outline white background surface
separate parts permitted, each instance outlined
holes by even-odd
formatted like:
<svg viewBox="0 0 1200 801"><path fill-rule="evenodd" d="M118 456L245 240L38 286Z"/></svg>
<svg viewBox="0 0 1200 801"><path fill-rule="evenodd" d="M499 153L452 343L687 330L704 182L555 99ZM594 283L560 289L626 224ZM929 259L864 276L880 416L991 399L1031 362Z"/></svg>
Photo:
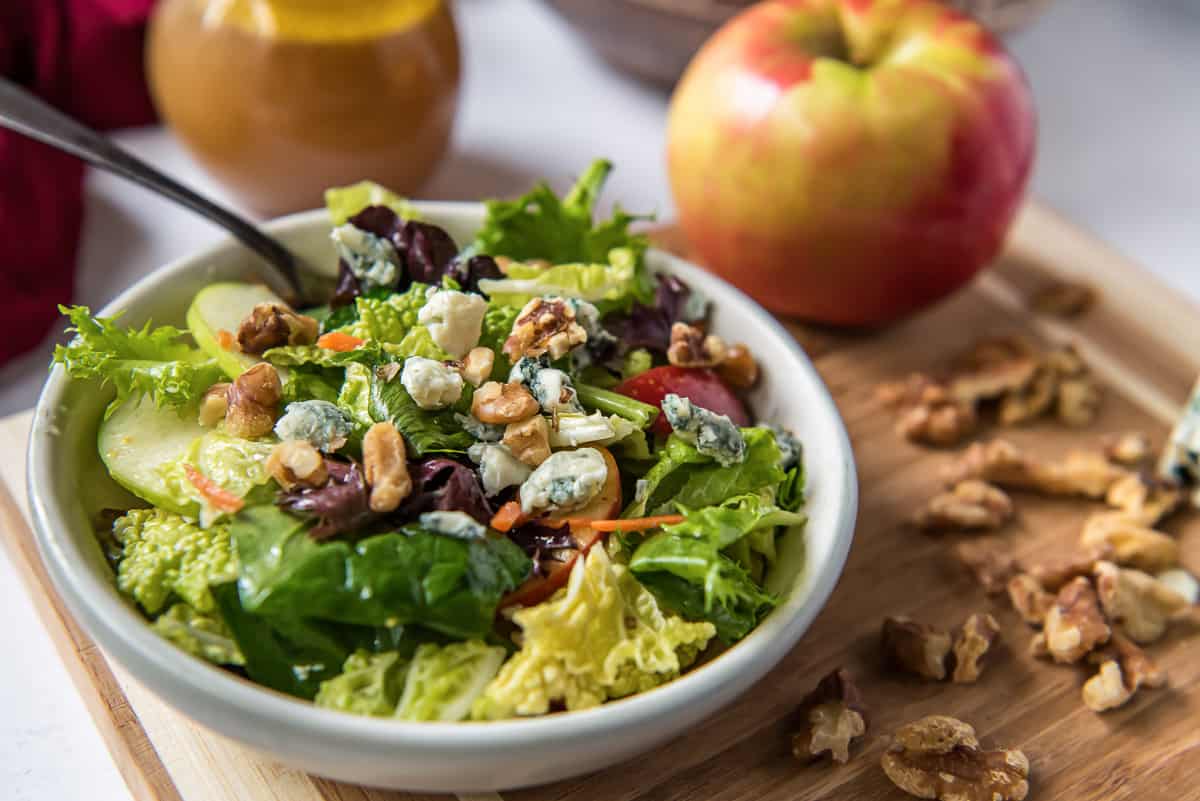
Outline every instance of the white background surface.
<svg viewBox="0 0 1200 801"><path fill-rule="evenodd" d="M1033 192L1128 254L1169 283L1200 300L1200 158L1196 157L1200 134L1200 6L1186 0L1061 0L1044 17L1009 43L1029 73L1040 109L1040 142ZM631 210L656 210L669 217L670 202L662 160L666 92L619 77L581 48L563 24L534 0L459 0L458 15L465 53L465 82L454 152L423 195L442 200L518 193L540 175L561 186L595 155L606 155L618 163L609 194ZM0 662L0 799L127 801L130 797L5 556L0 550L0 607L6 614L8 648ZM99 307L138 276L219 236L208 224L103 174L89 178L77 302ZM226 199L163 131L143 130L118 135L123 145L218 199ZM32 405L51 349L47 346L0 372L0 414Z"/></svg>

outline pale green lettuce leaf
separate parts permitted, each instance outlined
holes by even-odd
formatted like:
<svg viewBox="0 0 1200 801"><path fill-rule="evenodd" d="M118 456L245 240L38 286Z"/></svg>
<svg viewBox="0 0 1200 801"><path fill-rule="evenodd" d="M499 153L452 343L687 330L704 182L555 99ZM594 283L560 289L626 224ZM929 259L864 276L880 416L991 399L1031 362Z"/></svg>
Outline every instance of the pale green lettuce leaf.
<svg viewBox="0 0 1200 801"><path fill-rule="evenodd" d="M122 556L117 568L117 587L134 599L149 615L159 613L172 597L178 597L202 613L212 613L215 605L209 590L210 585L234 580L238 573L238 561L231 544L228 526L216 525L203 529L178 515L157 509L134 509L114 521L113 536L122 547Z"/></svg>
<svg viewBox="0 0 1200 801"><path fill-rule="evenodd" d="M661 610L653 595L644 588L624 565L614 564L603 547L593 547L585 559L578 560L565 587L544 603L513 612L512 619L521 629L521 649L506 662L471 710L473 719L494 719L543 714L560 701L569 711L596 706L608 699L640 692L671 680L693 662L716 632L708 622L689 622Z"/></svg>
<svg viewBox="0 0 1200 801"><path fill-rule="evenodd" d="M244 665L245 661L232 634L219 615L201 613L187 603L176 603L152 622L152 627L158 634L188 653L216 664L229 665Z"/></svg>
<svg viewBox="0 0 1200 801"><path fill-rule="evenodd" d="M268 493L267 486L271 479L265 465L276 442L273 437L260 440L249 440L229 435L218 429L205 434L195 440L182 460L161 465L159 472L177 507L186 508L193 502L200 505L202 525L207 525L221 515L207 503L203 495L187 477L184 465L190 465L221 488L239 498L253 500Z"/></svg>
<svg viewBox="0 0 1200 801"><path fill-rule="evenodd" d="M325 191L325 202L333 227L342 225L365 208L378 205L390 207L403 220L420 220L420 215L409 201L379 184L369 181L362 181L348 186L330 188Z"/></svg>
<svg viewBox="0 0 1200 801"><path fill-rule="evenodd" d="M321 683L313 703L318 706L354 714L381 717L389 717L393 715L403 689L409 662L396 652L373 653L360 649L348 657L340 674Z"/></svg>
<svg viewBox="0 0 1200 801"><path fill-rule="evenodd" d="M424 283L414 282L406 292L393 294L386 298L360 297L355 300L359 319L339 330L364 340L388 343L400 343L409 331L419 326L418 315L420 308L424 306L433 287Z"/></svg>
<svg viewBox="0 0 1200 801"><path fill-rule="evenodd" d="M581 299L595 304L602 314L632 303L638 290L638 274L633 253L627 249L616 249L609 254L609 263L568 263L549 267L515 262L508 266L505 279L482 279L479 283L480 290L488 295L494 303L521 308L533 297L556 296Z"/></svg>
<svg viewBox="0 0 1200 801"><path fill-rule="evenodd" d="M445 645L426 643L417 648L408 674L403 694L396 709L395 717L405 720L454 722L466 718L474 702L496 675L505 657L505 650L498 646L489 646L478 639Z"/></svg>

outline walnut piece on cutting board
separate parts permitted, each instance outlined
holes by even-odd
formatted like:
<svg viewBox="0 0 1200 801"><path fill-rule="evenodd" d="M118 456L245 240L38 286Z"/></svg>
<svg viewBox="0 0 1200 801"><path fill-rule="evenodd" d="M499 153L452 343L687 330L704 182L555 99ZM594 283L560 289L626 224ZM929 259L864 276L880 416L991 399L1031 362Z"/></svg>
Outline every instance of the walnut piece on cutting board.
<svg viewBox="0 0 1200 801"><path fill-rule="evenodd" d="M941 681L946 677L946 661L953 645L949 633L902 616L885 618L881 631L881 645L886 660L891 666L926 679Z"/></svg>
<svg viewBox="0 0 1200 801"><path fill-rule="evenodd" d="M1008 489L1024 489L1054 496L1079 496L1095 499L1103 498L1115 483L1128 475L1128 471L1111 463L1100 454L1086 451L1071 451L1060 461L1046 462L1025 454L1011 442L1003 439L997 439L984 443L973 443L943 473L943 480L950 485L971 479L981 480Z"/></svg>
<svg viewBox="0 0 1200 801"><path fill-rule="evenodd" d="M1085 705L1093 711L1100 712L1118 707L1128 702L1141 687L1156 688L1164 686L1167 678L1165 672L1137 645L1119 634L1114 634L1108 646L1090 656L1089 661L1099 665L1098 672L1083 685L1082 694Z"/></svg>
<svg viewBox="0 0 1200 801"><path fill-rule="evenodd" d="M1007 586L1009 598L1014 609L1023 620L1031 625L1041 626L1056 597L1048 592L1036 578L1026 572L1012 577Z"/></svg>
<svg viewBox="0 0 1200 801"><path fill-rule="evenodd" d="M1137 523L1122 512L1095 513L1085 522L1079 543L1086 549L1108 551L1113 562L1149 571L1161 571L1179 564L1180 550L1178 541L1168 535Z"/></svg>
<svg viewBox="0 0 1200 801"><path fill-rule="evenodd" d="M1184 499L1183 489L1177 484L1141 473L1131 473L1113 484L1107 491L1105 499L1107 504L1121 511L1127 518L1145 526L1153 526L1182 506Z"/></svg>
<svg viewBox="0 0 1200 801"><path fill-rule="evenodd" d="M822 678L816 686L801 702L798 709L801 727L792 737L793 754L797 759L809 762L817 760L828 753L833 761L844 764L850 759L849 751L851 743L865 734L868 725L866 709L859 691L848 671L843 668L837 668Z"/></svg>
<svg viewBox="0 0 1200 801"><path fill-rule="evenodd" d="M987 654L1000 632L999 624L991 614L975 613L969 616L957 633L952 649L955 665L951 678L954 683L972 683L978 680L983 670L982 658Z"/></svg>
<svg viewBox="0 0 1200 801"><path fill-rule="evenodd" d="M1065 585L1059 592L1044 621L1045 644L1049 655L1058 663L1073 663L1079 661L1097 646L1108 642L1111 634L1111 629L1101 610L1099 599L1089 580L1084 577L1077 577Z"/></svg>
<svg viewBox="0 0 1200 801"><path fill-rule="evenodd" d="M888 778L901 790L919 798L947 801L1022 801L1028 794L1029 761L1020 750L983 750L972 726L949 716L932 715L903 726L894 733L892 742L881 758L881 765Z"/></svg>
<svg viewBox="0 0 1200 801"><path fill-rule="evenodd" d="M1072 318L1085 313L1095 304L1098 294L1095 289L1084 283L1066 280L1057 280L1046 284L1034 292L1029 299L1029 305L1036 313L1065 318Z"/></svg>
<svg viewBox="0 0 1200 801"><path fill-rule="evenodd" d="M986 594L995 595L1004 593L1008 581L1017 571L1017 563L1007 546L993 539L962 542L955 545L952 550L953 557L983 589Z"/></svg>
<svg viewBox="0 0 1200 801"><path fill-rule="evenodd" d="M1126 432L1109 440L1105 446L1105 455L1111 461L1124 466L1133 467L1143 464L1151 458L1153 454L1152 444L1148 436L1140 432Z"/></svg>
<svg viewBox="0 0 1200 801"><path fill-rule="evenodd" d="M913 525L919 529L931 532L949 530L982 530L999 528L1012 518L1014 511L1012 502L1008 495L998 488L981 481L970 479L956 485L950 490L939 493L931 498L912 518Z"/></svg>
<svg viewBox="0 0 1200 801"><path fill-rule="evenodd" d="M1166 584L1139 570L1121 568L1110 562L1099 562L1095 571L1097 592L1102 609L1111 621L1120 626L1122 632L1137 643L1146 644L1156 641L1165 633L1171 618L1189 606L1188 600Z"/></svg>

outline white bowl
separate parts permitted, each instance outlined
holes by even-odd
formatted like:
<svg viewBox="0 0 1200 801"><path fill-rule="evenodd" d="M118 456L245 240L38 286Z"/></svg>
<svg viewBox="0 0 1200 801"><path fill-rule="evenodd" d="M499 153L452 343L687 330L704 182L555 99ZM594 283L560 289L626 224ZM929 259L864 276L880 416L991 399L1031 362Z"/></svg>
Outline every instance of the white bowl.
<svg viewBox="0 0 1200 801"><path fill-rule="evenodd" d="M856 473L848 438L831 397L803 351L779 324L745 295L699 268L662 252L650 251L649 262L654 269L674 273L714 301L713 328L728 340L747 342L765 369L751 400L758 417L791 426L804 441L809 493L807 529L782 538L781 560L768 585L784 595L781 603L747 638L712 661L659 688L589 710L494 723L409 723L355 716L327 710L253 684L178 650L155 634L134 607L117 592L88 518L102 507L131 503L102 470L95 443L97 424L111 393L68 378L61 367L54 368L37 406L28 455L29 494L39 549L56 587L76 619L106 653L155 694L202 725L295 768L344 781L391 788L427 791L481 791L539 784L593 771L629 758L684 733L749 689L795 646L829 596L839 576L851 542L857 506ZM251 254L229 240L164 267L133 285L102 312L107 316L124 309L124 323L140 326L146 319L183 326L185 310L196 292L212 281L251 277ZM329 223L323 210L285 217L264 226L311 263L333 270L335 259L328 239ZM480 204L419 203L425 218L446 228L458 242L470 241L484 214Z"/></svg>

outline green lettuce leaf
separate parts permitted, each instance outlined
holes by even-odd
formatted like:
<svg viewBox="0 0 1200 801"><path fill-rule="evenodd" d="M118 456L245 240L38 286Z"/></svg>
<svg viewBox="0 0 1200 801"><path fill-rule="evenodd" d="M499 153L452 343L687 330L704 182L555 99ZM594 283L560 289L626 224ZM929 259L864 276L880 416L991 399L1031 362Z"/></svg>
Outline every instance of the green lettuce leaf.
<svg viewBox="0 0 1200 801"><path fill-rule="evenodd" d="M432 286L415 281L405 292L391 295L384 299L367 296L356 298L355 305L359 319L341 330L360 339L390 343L400 343L411 330L419 327L418 312L426 303Z"/></svg>
<svg viewBox="0 0 1200 801"><path fill-rule="evenodd" d="M339 368L351 364L377 364L384 360L384 352L382 344L378 342L368 342L350 351L336 351L312 345L283 346L269 349L263 353L263 359L277 366L304 366L326 368Z"/></svg>
<svg viewBox="0 0 1200 801"><path fill-rule="evenodd" d="M805 516L779 508L761 495L750 494L731 498L719 505L697 510L681 509L686 518L684 522L666 527L637 546L630 561L630 568L664 603L686 617L708 620L714 624L721 639L726 642L735 642L751 630L765 612L774 606L775 601L754 579L749 570L763 570L750 559L754 553L764 560L774 558L774 536L778 527L804 524Z"/></svg>
<svg viewBox="0 0 1200 801"><path fill-rule="evenodd" d="M464 453L474 443L474 439L454 418L454 407L438 411L422 410L415 402L397 377L385 381L374 372L364 376L368 386L368 416L374 422L390 420L403 435L411 456L418 457L433 453ZM357 420L362 406L359 386L363 379L361 371L356 370L353 377L356 383L353 397L346 400L354 406L342 405ZM470 397L465 390L460 405L467 404L469 409ZM351 380L351 370L347 369L347 386Z"/></svg>
<svg viewBox="0 0 1200 801"><path fill-rule="evenodd" d="M514 262L509 265L504 279L480 279L479 284L480 290L488 295L494 303L522 308L533 297L556 296L583 299L595 305L601 314L628 307L637 299L640 286L636 260L632 251L624 247L610 251L608 263L568 263L547 267L539 265Z"/></svg>
<svg viewBox="0 0 1200 801"><path fill-rule="evenodd" d="M490 304L485 315L479 345L491 349L494 354L494 364L492 374L493 380L506 381L513 364L503 352L503 346L511 332L514 323L520 311L519 307Z"/></svg>
<svg viewBox="0 0 1200 801"><path fill-rule="evenodd" d="M362 181L352 185L327 189L325 193L325 202L333 227L343 224L368 206L382 205L392 209L400 217L405 220L421 220L419 213L407 200L379 184L369 181Z"/></svg>
<svg viewBox="0 0 1200 801"><path fill-rule="evenodd" d="M714 635L714 626L705 622L690 622L666 613L624 565L613 563L604 547L594 547L573 568L567 586L542 604L517 610L511 617L521 629L521 649L502 666L499 673L472 707L472 718L488 720L547 713L553 704L562 702L569 711L595 706L607 700L643 691L671 680L692 663Z"/></svg>
<svg viewBox="0 0 1200 801"><path fill-rule="evenodd" d="M399 719L417 721L458 721L467 717L474 702L496 675L506 656L505 648L490 646L478 639L445 645L425 644L418 647L408 672L403 694L396 708L395 715Z"/></svg>
<svg viewBox="0 0 1200 801"><path fill-rule="evenodd" d="M314 369L316 370L292 369L289 373L288 381L283 385L283 406L293 402L316 399L336 403L339 393L341 377L336 375L336 370Z"/></svg>
<svg viewBox="0 0 1200 801"><path fill-rule="evenodd" d="M504 537L488 537L466 541L434 534L412 527L350 543L343 541L316 542L307 535L310 525L273 506L247 507L232 520L231 532L241 565L239 588L245 610L274 619L293 617L299 609L308 618L366 626L394 626L414 623L456 638L480 638L489 633L500 597L516 588L527 577L532 565L520 548Z"/></svg>
<svg viewBox="0 0 1200 801"><path fill-rule="evenodd" d="M117 396L106 412L106 418L127 398L148 395L158 407L182 408L193 404L209 386L224 379L224 373L214 360L179 340L186 332L170 326L153 327L149 321L140 329L121 328L116 325L117 318L93 317L86 306L60 306L58 310L68 317L74 337L68 344L56 346L53 359L65 367L68 374L77 379L95 379L114 386Z"/></svg>
<svg viewBox="0 0 1200 801"><path fill-rule="evenodd" d="M404 687L409 661L396 652L373 653L360 648L347 658L339 675L322 682L314 700L315 705L353 714L381 717L389 717L393 715Z"/></svg>
<svg viewBox="0 0 1200 801"><path fill-rule="evenodd" d="M245 661L231 632L218 615L201 613L187 603L176 603L154 620L151 626L158 634L188 653L216 664L229 665L244 665Z"/></svg>
<svg viewBox="0 0 1200 801"><path fill-rule="evenodd" d="M230 581L237 576L238 563L231 544L229 527L216 524L204 530L176 514L157 509L133 509L116 520L112 527L113 536L122 547L122 556L117 568L117 589L133 598L149 614L154 615L162 610L171 598L180 598L201 613L213 612L214 606L209 589L212 584Z"/></svg>
<svg viewBox="0 0 1200 801"><path fill-rule="evenodd" d="M803 462L788 470L777 492L777 502L780 507L789 511L797 511L805 505L806 474Z"/></svg>
<svg viewBox="0 0 1200 801"><path fill-rule="evenodd" d="M638 218L615 207L612 219L599 224L593 223L593 210L598 196L612 168L611 161L594 161L562 200L545 183L539 183L526 195L510 201L492 200L487 202L487 217L470 249L474 252L506 256L517 261L545 260L555 264L603 264L608 262L610 252L616 249L627 249L633 264L639 267L648 244L646 236L629 232L629 225Z"/></svg>
<svg viewBox="0 0 1200 801"><path fill-rule="evenodd" d="M622 514L627 518L673 513L678 508L699 508L716 505L733 496L759 492L769 488L772 494L786 476L780 465L780 453L773 434L769 430L758 428L741 428L747 444L747 455L744 462L723 468L711 458L698 452L695 447L674 434L669 437L658 460L645 476L646 487L640 500L635 500Z"/></svg>
<svg viewBox="0 0 1200 801"><path fill-rule="evenodd" d="M161 465L158 471L177 508L190 508L193 503L198 505L201 524L206 526L222 514L210 506L205 498L186 475L185 465L190 465L221 488L237 497L251 502L268 500L271 494L270 477L266 469L266 462L275 444L274 437L260 440L248 440L226 434L218 429L197 437L182 460Z"/></svg>

